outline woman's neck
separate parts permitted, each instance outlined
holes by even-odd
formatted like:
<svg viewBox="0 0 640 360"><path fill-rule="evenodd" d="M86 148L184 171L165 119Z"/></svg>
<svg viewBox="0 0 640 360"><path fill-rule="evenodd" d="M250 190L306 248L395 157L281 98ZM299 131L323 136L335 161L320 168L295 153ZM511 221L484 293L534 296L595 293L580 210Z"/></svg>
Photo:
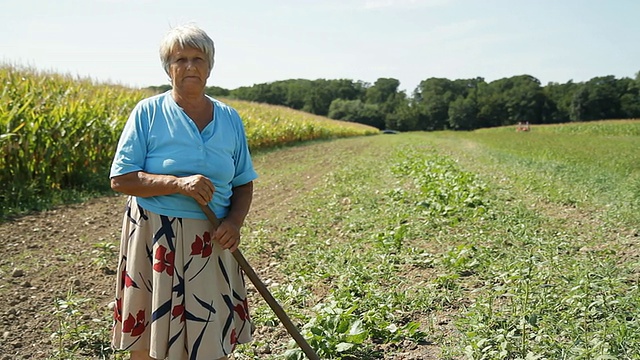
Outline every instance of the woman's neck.
<svg viewBox="0 0 640 360"><path fill-rule="evenodd" d="M183 94L179 93L174 89L172 92L172 96L178 105L184 109L196 109L201 108L204 106L209 106L209 101L203 93L191 94Z"/></svg>
<svg viewBox="0 0 640 360"><path fill-rule="evenodd" d="M201 132L213 119L213 103L203 94L196 96L183 96L174 90L172 93L173 98L178 105L196 125Z"/></svg>

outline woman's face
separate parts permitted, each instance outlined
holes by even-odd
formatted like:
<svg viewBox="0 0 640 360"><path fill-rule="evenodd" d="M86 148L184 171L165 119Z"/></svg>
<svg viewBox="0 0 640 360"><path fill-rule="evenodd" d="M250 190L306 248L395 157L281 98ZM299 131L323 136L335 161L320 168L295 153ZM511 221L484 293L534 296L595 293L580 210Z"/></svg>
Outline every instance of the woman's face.
<svg viewBox="0 0 640 360"><path fill-rule="evenodd" d="M173 88L180 92L202 92L206 85L206 82L210 74L208 59L205 53L197 49L188 47L186 48L181 48L177 47L172 53L170 57L169 74L172 81Z"/></svg>

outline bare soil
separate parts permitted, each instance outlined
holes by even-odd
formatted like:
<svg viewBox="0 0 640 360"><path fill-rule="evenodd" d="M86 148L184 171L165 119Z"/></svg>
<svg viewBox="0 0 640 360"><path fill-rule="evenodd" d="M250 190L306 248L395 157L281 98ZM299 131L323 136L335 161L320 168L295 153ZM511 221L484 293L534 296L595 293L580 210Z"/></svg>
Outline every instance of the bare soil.
<svg viewBox="0 0 640 360"><path fill-rule="evenodd" d="M81 318L86 321L104 318L104 312L112 298L112 292L115 282L113 270L104 269L94 262L96 248L92 245L101 242L118 243L120 220L124 204L124 196L115 196L95 199L82 204L70 205L26 216L0 225L0 233L3 239L0 243L0 275L2 279L0 285L0 330L2 334L0 341L0 359L44 359L51 355L58 345L50 336L58 327L54 313L56 300L68 298L70 291L78 298L89 299L96 304L94 313L84 314ZM115 264L110 267L115 270Z"/></svg>

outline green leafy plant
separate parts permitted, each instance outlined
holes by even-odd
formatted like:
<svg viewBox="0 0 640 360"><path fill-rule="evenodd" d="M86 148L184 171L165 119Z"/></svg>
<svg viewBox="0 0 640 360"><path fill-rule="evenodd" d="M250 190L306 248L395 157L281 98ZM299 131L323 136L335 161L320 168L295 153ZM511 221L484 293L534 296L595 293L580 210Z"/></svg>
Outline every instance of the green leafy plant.
<svg viewBox="0 0 640 360"><path fill-rule="evenodd" d="M117 252L116 245L110 242L103 241L93 245L94 249L92 252L94 254L93 261L98 267L102 269L106 272L110 272L110 266L114 265L115 256Z"/></svg>
<svg viewBox="0 0 640 360"><path fill-rule="evenodd" d="M92 319L86 314L87 306L92 299L76 297L72 291L69 291L64 299L59 299L55 301L55 308L52 314L56 320L57 327L51 335L52 339L57 343L57 350L50 359L63 360L82 358L83 355L88 355L96 357L100 359L122 359L122 354L114 351L110 345L110 340L109 321L107 317L96 319Z"/></svg>
<svg viewBox="0 0 640 360"><path fill-rule="evenodd" d="M309 343L316 351L319 356L325 359L343 357L349 354L353 354L363 346L368 334L361 320L354 313L356 307L344 309L338 306L337 302L334 301L327 304L320 304L314 308L317 314L316 317L312 318L302 329L303 334ZM285 357L290 360L299 360L306 359L300 349L292 349L285 352Z"/></svg>

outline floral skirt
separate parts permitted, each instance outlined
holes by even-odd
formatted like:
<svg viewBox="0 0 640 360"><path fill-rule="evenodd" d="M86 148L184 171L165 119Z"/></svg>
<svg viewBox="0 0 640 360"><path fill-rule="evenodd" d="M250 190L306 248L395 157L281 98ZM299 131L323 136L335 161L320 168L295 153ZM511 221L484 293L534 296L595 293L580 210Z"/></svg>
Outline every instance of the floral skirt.
<svg viewBox="0 0 640 360"><path fill-rule="evenodd" d="M181 360L204 360L219 359L232 353L236 345L251 341L253 328L249 315L245 283L242 271L230 252L222 249L212 237L213 228L208 221L163 216L148 211L138 206L134 197L129 197L123 221L116 292L112 346L117 350L148 350L151 357L158 359Z"/></svg>

